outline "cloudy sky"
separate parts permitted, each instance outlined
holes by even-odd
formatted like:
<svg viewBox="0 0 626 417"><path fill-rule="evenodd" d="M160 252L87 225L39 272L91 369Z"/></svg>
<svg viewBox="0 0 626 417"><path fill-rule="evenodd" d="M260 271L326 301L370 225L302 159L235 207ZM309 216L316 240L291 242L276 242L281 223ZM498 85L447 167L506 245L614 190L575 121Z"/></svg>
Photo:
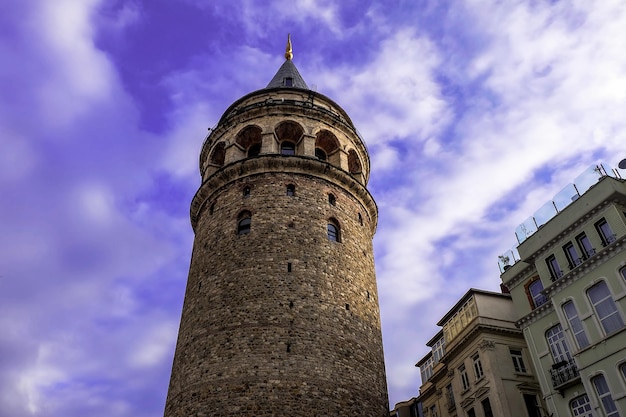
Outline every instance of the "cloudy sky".
<svg viewBox="0 0 626 417"><path fill-rule="evenodd" d="M439 330L435 324L469 287L499 290L498 256L516 243L514 228L590 165L602 162L613 168L626 154L626 3L622 0L585 1L509 0L302 0L3 0L0 4L0 416L153 417L162 415L171 367L193 239L188 205L199 184L198 155L206 132L234 100L265 86L282 63L287 32L292 34L296 64L307 83L344 107L368 144L373 165L369 187L381 211L375 247L388 381L391 405L416 395L421 381L415 364L428 350L424 343Z"/></svg>

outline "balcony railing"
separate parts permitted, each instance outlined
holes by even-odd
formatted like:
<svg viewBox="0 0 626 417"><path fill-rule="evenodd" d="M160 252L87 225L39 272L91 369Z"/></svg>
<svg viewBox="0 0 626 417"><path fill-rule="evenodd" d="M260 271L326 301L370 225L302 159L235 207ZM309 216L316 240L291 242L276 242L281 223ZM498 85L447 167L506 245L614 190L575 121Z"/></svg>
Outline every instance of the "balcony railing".
<svg viewBox="0 0 626 417"><path fill-rule="evenodd" d="M578 378L579 378L579 372L577 366L573 360L568 360L570 361L565 361L555 364L550 371L553 387L556 388L560 387Z"/></svg>

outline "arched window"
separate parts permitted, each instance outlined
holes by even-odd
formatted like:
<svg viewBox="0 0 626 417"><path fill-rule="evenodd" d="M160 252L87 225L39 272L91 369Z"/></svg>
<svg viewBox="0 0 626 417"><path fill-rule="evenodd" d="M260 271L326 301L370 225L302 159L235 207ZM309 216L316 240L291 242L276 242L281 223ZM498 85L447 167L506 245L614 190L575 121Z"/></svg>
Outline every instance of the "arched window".
<svg viewBox="0 0 626 417"><path fill-rule="evenodd" d="M225 146L224 142L219 142L214 148L211 154L210 159L211 164L217 165L221 166L224 165L225 159Z"/></svg>
<svg viewBox="0 0 626 417"><path fill-rule="evenodd" d="M592 382L596 391L597 396L607 417L619 417L620 415L614 400L612 397L610 390L604 375L599 375L592 378Z"/></svg>
<svg viewBox="0 0 626 417"><path fill-rule="evenodd" d="M528 290L531 297L534 305L533 307L536 308L546 303L548 298L540 292L543 290L543 285L540 279L537 279L528 286Z"/></svg>
<svg viewBox="0 0 626 417"><path fill-rule="evenodd" d="M242 235L250 233L251 227L251 213L248 211L243 211L239 214L238 219L238 223L237 234Z"/></svg>
<svg viewBox="0 0 626 417"><path fill-rule="evenodd" d="M252 125L250 125L241 130L236 136L235 141L245 152L247 157L250 157L259 155L261 149L262 139L262 131L260 127Z"/></svg>
<svg viewBox="0 0 626 417"><path fill-rule="evenodd" d="M341 242L340 228L339 228L338 224L334 219L330 219L327 225L327 232L328 238L330 241Z"/></svg>
<svg viewBox="0 0 626 417"><path fill-rule="evenodd" d="M331 193L329 193L328 196L328 200L330 205L335 206L336 204L336 197Z"/></svg>
<svg viewBox="0 0 626 417"><path fill-rule="evenodd" d="M592 304L597 317L603 327L605 334L610 334L624 327L624 323L609 289L605 281L601 281L596 284L587 290L587 295Z"/></svg>
<svg viewBox="0 0 626 417"><path fill-rule="evenodd" d="M620 272L623 278L626 279L626 267L625 267L621 269Z"/></svg>
<svg viewBox="0 0 626 417"><path fill-rule="evenodd" d="M291 184L288 184L286 187L286 195L289 196L294 196L295 194L295 185Z"/></svg>
<svg viewBox="0 0 626 417"><path fill-rule="evenodd" d="M570 353L569 348L565 339L562 328L561 324L557 324L551 328L546 332L546 339L555 364L563 362L568 362L572 360L572 357Z"/></svg>
<svg viewBox="0 0 626 417"><path fill-rule="evenodd" d="M281 154L286 155L295 155L295 144L289 141L285 141L281 143Z"/></svg>
<svg viewBox="0 0 626 417"><path fill-rule="evenodd" d="M589 342L583 326L582 322L579 317L577 310L572 300L563 303L562 307L569 324L571 332L573 333L575 341L580 349L584 348L589 345Z"/></svg>
<svg viewBox="0 0 626 417"><path fill-rule="evenodd" d="M350 150L348 153L348 169L351 174L357 174L362 172L361 163L357 154L355 150Z"/></svg>
<svg viewBox="0 0 626 417"><path fill-rule="evenodd" d="M580 396L573 399L570 403L570 407L573 416L578 417L593 417L592 407L591 406L587 395L585 394Z"/></svg>

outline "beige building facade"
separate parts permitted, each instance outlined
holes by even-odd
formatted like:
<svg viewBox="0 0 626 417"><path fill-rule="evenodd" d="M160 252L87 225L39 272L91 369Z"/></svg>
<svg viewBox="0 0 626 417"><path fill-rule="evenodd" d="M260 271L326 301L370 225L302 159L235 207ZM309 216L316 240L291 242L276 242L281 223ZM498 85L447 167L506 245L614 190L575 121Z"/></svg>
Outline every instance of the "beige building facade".
<svg viewBox="0 0 626 417"><path fill-rule="evenodd" d="M606 175L607 171L602 165L587 171L589 175L598 177L590 188L575 184L565 188L567 199L556 198L551 202L555 208L555 216L544 221L538 216L533 217L535 227L527 223L518 229L518 237L521 241L517 249L519 255L508 254L500 258L505 261L501 279L510 291L515 307L517 324L523 331L548 410L553 417L626 417L626 184L624 180ZM512 255L516 262L510 263Z"/></svg>
<svg viewBox="0 0 626 417"><path fill-rule="evenodd" d="M475 289L470 289L437 324L442 328L427 344L432 350L416 364L420 369L422 384L417 402L421 403L422 416L430 417L494 417L503 416L536 417L546 416L529 353L520 330L515 325L515 313L510 295Z"/></svg>

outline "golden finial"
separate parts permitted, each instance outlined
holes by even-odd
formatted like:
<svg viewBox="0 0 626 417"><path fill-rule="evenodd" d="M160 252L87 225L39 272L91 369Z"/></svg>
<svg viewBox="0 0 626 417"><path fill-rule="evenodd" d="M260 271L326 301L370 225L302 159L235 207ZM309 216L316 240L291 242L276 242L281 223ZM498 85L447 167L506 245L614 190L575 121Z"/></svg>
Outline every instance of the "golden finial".
<svg viewBox="0 0 626 417"><path fill-rule="evenodd" d="M288 34L287 46L286 47L285 57L287 60L291 60L293 57L292 46L291 41L290 34Z"/></svg>

